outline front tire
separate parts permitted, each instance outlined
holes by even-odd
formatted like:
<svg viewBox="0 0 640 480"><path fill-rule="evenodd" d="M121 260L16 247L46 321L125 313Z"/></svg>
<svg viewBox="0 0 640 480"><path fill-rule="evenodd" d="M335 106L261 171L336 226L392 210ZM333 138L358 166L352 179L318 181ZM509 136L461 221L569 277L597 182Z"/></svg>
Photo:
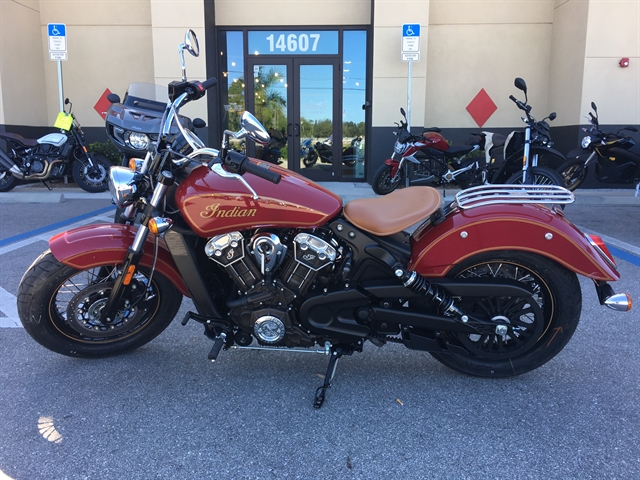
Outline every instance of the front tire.
<svg viewBox="0 0 640 480"><path fill-rule="evenodd" d="M573 159L560 166L558 170L564 181L564 185L568 190L573 191L581 185L587 176L587 167L584 166L585 161L578 159Z"/></svg>
<svg viewBox="0 0 640 480"><path fill-rule="evenodd" d="M392 176L392 167L384 163L376 172L373 177L372 184L372 188L375 193L379 195L385 195L390 193L396 189L402 182L405 176L405 172L404 169L398 169L395 179Z"/></svg>
<svg viewBox="0 0 640 480"><path fill-rule="evenodd" d="M562 177L558 172L546 167L533 167L529 169L529 175L532 176L533 180L530 184L537 185L551 185L564 186L564 182ZM523 184L523 172L520 170L511 176L505 183L508 184Z"/></svg>
<svg viewBox="0 0 640 480"><path fill-rule="evenodd" d="M532 297L515 297L463 298L458 307L473 315L490 320L494 319L508 322L508 332L504 335L493 334L487 335L453 334L449 332L440 332L445 344L464 349L468 354L446 353L431 353L437 360L451 368L470 375L484 377L510 377L531 371L549 361L563 349L575 331L581 314L581 288L576 274L545 257L526 252L514 251L497 251L476 255L453 269L448 276L456 278L503 278L518 281L532 290Z"/></svg>
<svg viewBox="0 0 640 480"><path fill-rule="evenodd" d="M75 182L84 190L91 193L105 192L108 188L108 175L111 165L108 159L102 155L92 154L91 159L94 165L92 168L86 156L76 160L73 166L72 174Z"/></svg>
<svg viewBox="0 0 640 480"><path fill-rule="evenodd" d="M149 272L140 269L135 275L132 283L136 288L130 297L124 300L130 303L118 311L115 321L104 325L100 320L100 312L106 301L118 271L117 267L99 267L83 270L77 270L58 261L49 250L35 260L23 277L19 286L17 300L19 317L27 333L39 343L50 350L68 356L91 358L110 356L133 350L149 342L163 331L173 319L181 304L182 296L167 278L155 271L149 286Z"/></svg>

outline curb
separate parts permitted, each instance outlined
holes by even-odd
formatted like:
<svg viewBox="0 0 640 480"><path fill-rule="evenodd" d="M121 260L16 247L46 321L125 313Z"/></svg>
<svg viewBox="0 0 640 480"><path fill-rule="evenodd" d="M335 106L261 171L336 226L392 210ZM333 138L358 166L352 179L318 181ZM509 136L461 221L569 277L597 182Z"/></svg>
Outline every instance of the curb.
<svg viewBox="0 0 640 480"><path fill-rule="evenodd" d="M92 193L86 192L78 188L63 188L50 191L42 191L42 189L27 186L22 188L17 188L9 192L0 192L0 204L27 204L31 203L48 204L64 203L69 200L77 199L96 200L106 199L110 201L111 197L109 192ZM574 194L576 198L575 205L603 205L640 206L640 196L636 197L634 188L628 189L602 189L576 190ZM341 196L345 204L353 199L377 197L369 184L352 182L317 182L323 187ZM452 201L460 189L446 188L442 199L446 202ZM442 189L438 187L438 191L442 194Z"/></svg>

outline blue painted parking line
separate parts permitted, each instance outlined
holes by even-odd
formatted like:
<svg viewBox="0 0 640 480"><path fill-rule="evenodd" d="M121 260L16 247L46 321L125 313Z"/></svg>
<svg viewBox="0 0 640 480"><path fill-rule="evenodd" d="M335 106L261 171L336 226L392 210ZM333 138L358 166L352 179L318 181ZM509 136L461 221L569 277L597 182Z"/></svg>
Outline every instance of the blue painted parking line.
<svg viewBox="0 0 640 480"><path fill-rule="evenodd" d="M110 211L115 210L115 206L111 206L100 209L67 219L63 221L52 224L17 235L0 240L0 247L2 247L38 235L84 220Z"/></svg>
<svg viewBox="0 0 640 480"><path fill-rule="evenodd" d="M640 256L636 255L615 247L607 244L607 248L609 249L610 253L619 258L636 266L640 267Z"/></svg>

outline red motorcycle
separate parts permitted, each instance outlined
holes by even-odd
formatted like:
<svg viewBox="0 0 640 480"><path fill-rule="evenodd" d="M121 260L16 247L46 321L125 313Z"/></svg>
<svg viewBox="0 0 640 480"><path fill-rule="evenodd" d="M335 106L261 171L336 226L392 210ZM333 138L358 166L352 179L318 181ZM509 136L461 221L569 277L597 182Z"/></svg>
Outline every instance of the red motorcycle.
<svg viewBox="0 0 640 480"><path fill-rule="evenodd" d="M582 234L554 205L573 201L573 194L562 187L530 185L478 186L459 193L455 201L443 207L438 191L431 187L409 187L383 197L353 200L344 207L340 197L299 175L274 164L249 158L229 148L229 138L247 138L265 145L270 137L255 118L245 111L239 132L224 131L221 151L206 148L188 131L178 125L183 143L171 138L171 128L182 106L203 96L215 79L202 83L195 81L172 82L169 87L170 105L165 113L156 151L143 173L122 166L110 169L110 190L117 205L142 214L140 224L101 224L76 228L50 238L49 249L36 259L19 283L18 312L25 329L37 342L60 354L78 357L103 357L137 349L161 333L176 316L183 296L191 297L197 311L185 314L183 325L192 320L201 324L213 343L208 359L216 360L222 349L253 349L327 355L329 363L324 383L316 391L314 407L321 407L340 358L361 351L367 341L376 346L395 343L426 352L453 369L476 376L507 377L531 371L552 359L569 342L581 315L581 290L577 274L592 278L601 304L624 312L632 306L628 294L615 294L609 282L620 279L613 258L599 237ZM406 229L421 224L411 235Z"/></svg>
<svg viewBox="0 0 640 480"><path fill-rule="evenodd" d="M375 173L372 180L372 190L379 195L385 195L395 190L407 178L415 182L425 183L431 186L437 186L455 182L463 188L484 183L483 173L485 164L484 157L469 155L484 148L484 134L477 134L464 146L450 146L447 140L439 133L440 129L436 127L428 128L420 135L411 135L408 129L407 118L404 109L399 108L404 120L395 123L398 128L392 156L383 163Z"/></svg>

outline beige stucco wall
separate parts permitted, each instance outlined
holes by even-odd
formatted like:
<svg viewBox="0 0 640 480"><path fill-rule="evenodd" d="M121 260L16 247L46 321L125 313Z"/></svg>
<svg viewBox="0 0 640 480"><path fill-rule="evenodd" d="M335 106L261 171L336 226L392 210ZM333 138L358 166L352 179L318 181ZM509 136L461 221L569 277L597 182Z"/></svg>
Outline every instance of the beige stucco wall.
<svg viewBox="0 0 640 480"><path fill-rule="evenodd" d="M597 103L601 124L640 124L640 0L590 0L588 16L581 115L588 115L591 101ZM630 66L622 69L618 64L622 57L630 57ZM587 123L583 118L581 123Z"/></svg>
<svg viewBox="0 0 640 480"><path fill-rule="evenodd" d="M64 93L73 103L73 110L83 126L104 126L104 121L93 108L106 88L122 96L130 82L136 81L153 82L153 54L151 38L151 18L149 0L102 0L98 2L89 1L40 0L42 50L48 59L47 23L64 23L67 27L67 40L68 60L63 63ZM59 110L56 62L46 60L45 71L48 117L51 123Z"/></svg>
<svg viewBox="0 0 640 480"><path fill-rule="evenodd" d="M188 79L206 80L206 56L204 24L204 0L150 0L152 26L154 73L154 83L161 85L167 85L172 81L181 79L182 72L178 46L184 42L185 34L188 29L192 29L196 33L200 49L200 57L194 57L186 52L184 57ZM192 117L207 118L207 109L205 99L189 104L181 110L183 114Z"/></svg>
<svg viewBox="0 0 640 480"><path fill-rule="evenodd" d="M430 7L429 45L427 59L429 65L427 77L425 104L425 126L479 128L465 108L483 87L498 108L482 128L519 126L521 113L509 99L509 94L523 100L523 95L513 85L514 79L519 76L526 81L529 92L529 102L533 107L532 114L539 119L547 115L548 68L550 55L553 14L553 0L525 0L521 1L501 0L490 1L478 0L463 1L431 0Z"/></svg>
<svg viewBox="0 0 640 480"><path fill-rule="evenodd" d="M0 124L10 123L16 125L46 125L48 121L46 106L46 99L44 71L44 59L40 37L40 17L39 2L35 0L8 1L0 0Z"/></svg>
<svg viewBox="0 0 640 480"><path fill-rule="evenodd" d="M291 25L366 25L370 24L371 0L226 0L215 0L216 8L215 12L217 24L227 26L247 26L256 25L272 27Z"/></svg>
<svg viewBox="0 0 640 480"><path fill-rule="evenodd" d="M589 1L581 0L554 0L553 27L551 45L551 54L549 70L549 88L548 105L558 113L558 118L554 121L553 126L578 125L581 121L581 113L583 100L582 95L584 80L585 53L587 32L587 22L589 7Z"/></svg>
<svg viewBox="0 0 640 480"><path fill-rule="evenodd" d="M408 90L408 62L402 62L402 25L408 23L421 25L420 40L420 61L412 63L411 100L411 125L422 125L424 120L424 98L426 86L428 49L430 30L429 24L430 0L403 2L402 8L398 8L398 2L393 0L376 0L374 16L374 42L373 63L372 122L373 126L393 126L393 122L401 121L400 106L407 110Z"/></svg>

